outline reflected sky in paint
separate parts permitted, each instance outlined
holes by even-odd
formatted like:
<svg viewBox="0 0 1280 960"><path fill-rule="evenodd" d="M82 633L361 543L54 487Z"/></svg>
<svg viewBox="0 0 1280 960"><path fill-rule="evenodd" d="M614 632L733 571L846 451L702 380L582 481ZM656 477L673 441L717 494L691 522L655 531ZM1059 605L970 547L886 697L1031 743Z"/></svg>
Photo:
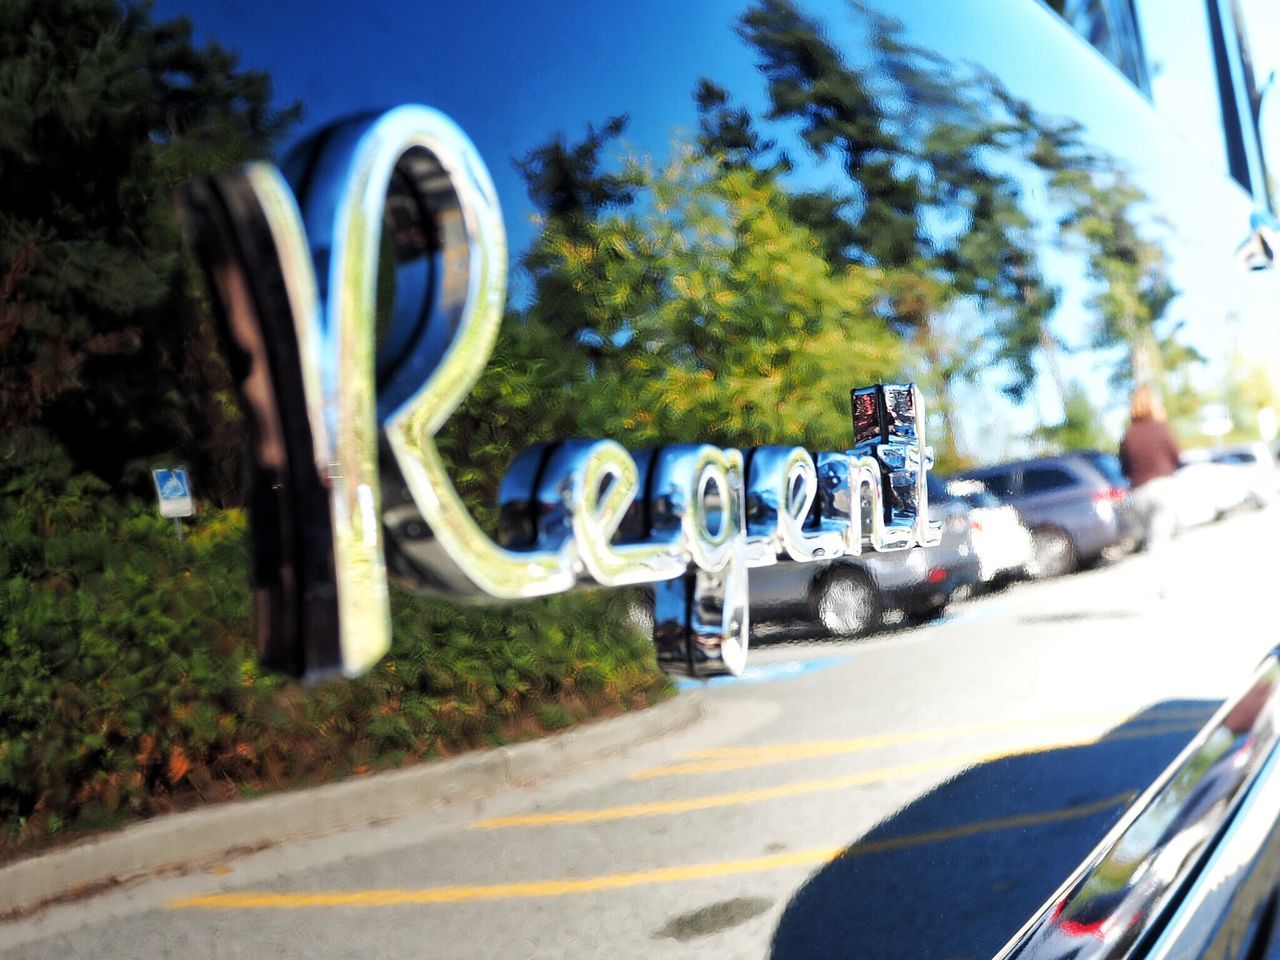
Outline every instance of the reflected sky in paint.
<svg viewBox="0 0 1280 960"><path fill-rule="evenodd" d="M692 93L700 76L712 78L759 118L768 111L765 85L747 45L733 30L742 2L682 3L672 0L613 6L577 0L549 8L494 0L458 5L394 0L355 12L345 4L291 0L262 5L236 0L160 0L157 16L190 15L201 40L212 39L239 53L244 66L270 70L279 102L301 101L305 112L298 136L335 117L403 102L422 102L443 110L464 126L489 164L504 208L514 261L534 235L532 208L513 162L557 133L572 141L614 115L627 114L626 147L662 162L673 139L690 136L698 121ZM1143 95L1036 0L995 0L984 17L962 16L942 2L893 3L911 41L937 51L954 62L980 65L1046 115L1080 119L1091 141L1118 157L1152 199L1150 230L1163 236L1180 295L1169 315L1185 324L1185 338L1210 360L1199 379L1211 386L1230 352L1238 348L1280 370L1280 321L1273 278L1241 275L1232 256L1245 234L1253 201L1221 176L1222 159L1206 153L1181 130L1153 113ZM1063 372L1086 385L1096 405L1108 408L1107 426L1118 433L1125 404L1105 383L1111 355L1087 349L1092 322L1080 252L1046 241L1040 252L1044 272L1065 291L1052 326L1068 347ZM967 427L962 443L980 461L1024 453L1028 431L1059 418L1061 407L1044 370L1028 403L1016 407L1000 396L996 375L956 390ZM1249 0L1244 5L1260 72L1278 62L1280 15L1262 0ZM844 4L814 7L851 64L858 64L863 32L857 16ZM823 183L829 175L820 164L802 161L792 179L797 184ZM776 123L765 131L790 147L796 132ZM1027 209L1038 214L1046 204L1028 181ZM523 295L519 271L513 272L513 296ZM1005 24L1004 35L993 34L991 23ZM965 324L963 310L951 322Z"/></svg>

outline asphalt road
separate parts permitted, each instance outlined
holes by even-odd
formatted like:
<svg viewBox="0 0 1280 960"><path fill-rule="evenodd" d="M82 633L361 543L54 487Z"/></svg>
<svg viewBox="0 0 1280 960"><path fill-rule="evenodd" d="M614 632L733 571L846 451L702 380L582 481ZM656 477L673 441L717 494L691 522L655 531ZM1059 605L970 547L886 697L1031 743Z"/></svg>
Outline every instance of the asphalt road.
<svg viewBox="0 0 1280 960"><path fill-rule="evenodd" d="M1239 690L1277 635L1275 555L1280 512L1237 516L1179 538L1174 586L1167 600L1155 597L1142 558L960 604L939 624L852 642L791 643L760 647L743 680L709 685L703 721L616 758L498 796L320 840L281 846L184 876L160 877L0 927L5 958L115 958L518 957L951 958L989 956L1039 906L1129 803L1172 759L1223 698Z"/></svg>

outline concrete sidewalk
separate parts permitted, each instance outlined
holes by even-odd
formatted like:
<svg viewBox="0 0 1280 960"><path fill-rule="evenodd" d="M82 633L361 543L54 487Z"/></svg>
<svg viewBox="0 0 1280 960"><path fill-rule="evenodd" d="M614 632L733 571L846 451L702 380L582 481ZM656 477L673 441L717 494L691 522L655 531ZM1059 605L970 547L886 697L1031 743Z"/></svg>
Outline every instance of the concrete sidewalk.
<svg viewBox="0 0 1280 960"><path fill-rule="evenodd" d="M625 750L640 743L691 724L702 714L702 697L696 693L684 693L662 705L585 725L547 738L308 789L218 805L146 821L0 868L0 918L38 908L43 904L168 870L184 871L248 851L286 841L319 836L394 818L438 804L486 796L513 786L544 778Z"/></svg>

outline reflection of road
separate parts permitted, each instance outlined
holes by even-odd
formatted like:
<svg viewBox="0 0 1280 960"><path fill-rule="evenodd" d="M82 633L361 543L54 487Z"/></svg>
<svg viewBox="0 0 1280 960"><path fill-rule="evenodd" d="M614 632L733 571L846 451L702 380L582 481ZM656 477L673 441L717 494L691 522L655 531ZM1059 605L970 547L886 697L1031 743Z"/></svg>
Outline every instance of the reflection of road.
<svg viewBox="0 0 1280 960"><path fill-rule="evenodd" d="M961 605L940 625L850 643L779 645L758 651L753 683L720 684L704 692L708 715L697 726L612 760L526 789L319 841L284 846L184 877L161 878L0 929L12 957L595 957L951 957L991 955L1084 856L1133 795L1152 780L1224 696L1238 689L1274 637L1267 538L1278 516L1249 514L1179 539L1180 581L1168 602L1146 597L1141 560Z"/></svg>

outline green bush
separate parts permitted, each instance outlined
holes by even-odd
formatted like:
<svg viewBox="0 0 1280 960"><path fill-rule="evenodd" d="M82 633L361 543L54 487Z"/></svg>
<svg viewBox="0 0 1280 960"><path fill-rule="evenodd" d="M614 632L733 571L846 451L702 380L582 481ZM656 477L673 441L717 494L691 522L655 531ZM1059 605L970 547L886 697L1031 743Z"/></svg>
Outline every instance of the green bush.
<svg viewBox="0 0 1280 960"><path fill-rule="evenodd" d="M668 692L647 642L619 627L607 596L583 594L501 608L466 609L400 593L393 595L393 652L366 677L305 687L259 672L249 644L248 556L243 516L237 511L207 511L188 525L183 542L150 505L119 505L96 480L53 472L0 480L0 824L0 856L12 855L65 830L84 830L203 801L227 799L536 735L594 713L639 706Z"/></svg>

